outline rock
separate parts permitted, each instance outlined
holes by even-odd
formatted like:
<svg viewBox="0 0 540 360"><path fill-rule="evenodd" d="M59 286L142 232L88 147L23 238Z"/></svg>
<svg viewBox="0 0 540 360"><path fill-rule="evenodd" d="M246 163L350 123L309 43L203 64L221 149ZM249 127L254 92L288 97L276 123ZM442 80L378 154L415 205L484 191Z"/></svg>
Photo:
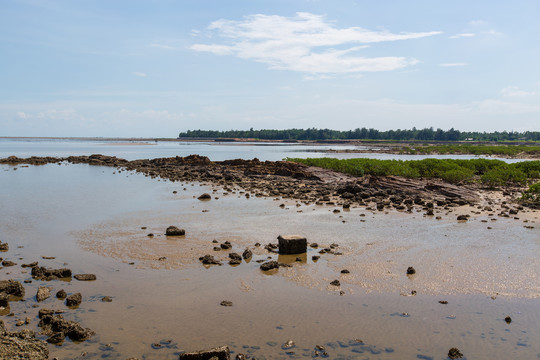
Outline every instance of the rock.
<svg viewBox="0 0 540 360"><path fill-rule="evenodd" d="M97 279L96 275L94 274L78 274L74 275L74 278L80 281L93 281Z"/></svg>
<svg viewBox="0 0 540 360"><path fill-rule="evenodd" d="M274 269L279 268L279 263L276 261L269 261L260 265L260 269L264 271L268 271Z"/></svg>
<svg viewBox="0 0 540 360"><path fill-rule="evenodd" d="M512 320L510 316L506 316L505 319L504 319L507 324L509 324L513 321Z"/></svg>
<svg viewBox="0 0 540 360"><path fill-rule="evenodd" d="M1 264L3 265L1 266L8 267L18 265L15 262L7 260L3 260Z"/></svg>
<svg viewBox="0 0 540 360"><path fill-rule="evenodd" d="M93 331L87 328L83 328L79 323L72 321L68 321L64 319L61 315L57 315L53 316L50 312L53 312L49 309L46 314L40 314L41 319L38 325L40 327L43 329L43 333L57 333L59 332L64 334L64 336L68 336L71 340L76 341L83 341L94 335Z"/></svg>
<svg viewBox="0 0 540 360"><path fill-rule="evenodd" d="M62 344L65 339L65 334L61 332L57 332L50 336L46 341L52 344L53 344L57 345Z"/></svg>
<svg viewBox="0 0 540 360"><path fill-rule="evenodd" d="M230 360L229 349L226 345L221 347L215 348L207 350L203 350L199 351L180 354L179 360Z"/></svg>
<svg viewBox="0 0 540 360"><path fill-rule="evenodd" d="M47 287L40 286L37 291L36 296L36 300L39 302L43 301L50 297L51 295L51 288Z"/></svg>
<svg viewBox="0 0 540 360"><path fill-rule="evenodd" d="M109 296L105 296L100 300L103 302L111 302L113 301L111 297Z"/></svg>
<svg viewBox="0 0 540 360"><path fill-rule="evenodd" d="M468 219L469 218L465 215L458 215L457 218L458 221L467 221Z"/></svg>
<svg viewBox="0 0 540 360"><path fill-rule="evenodd" d="M55 280L61 278L71 278L72 274L71 270L66 268L56 269L49 269L42 267L34 266L31 272L32 277L38 280Z"/></svg>
<svg viewBox="0 0 540 360"><path fill-rule="evenodd" d="M462 358L463 356L463 354L458 350L460 349L455 348L451 348L448 352L448 357L451 359L455 359Z"/></svg>
<svg viewBox="0 0 540 360"><path fill-rule="evenodd" d="M230 265L237 265L241 264L241 260L233 259L232 258L229 262Z"/></svg>
<svg viewBox="0 0 540 360"><path fill-rule="evenodd" d="M4 243L0 242L0 251L4 251L4 252L9 250L9 246L8 243Z"/></svg>
<svg viewBox="0 0 540 360"><path fill-rule="evenodd" d="M289 340L283 344L281 345L283 346L281 346L283 350L287 350L295 347L295 342L291 340Z"/></svg>
<svg viewBox="0 0 540 360"><path fill-rule="evenodd" d="M3 321L0 319L0 359L21 359L44 360L49 359L49 350L46 342L35 338L35 333L28 329L21 330L20 332L6 332Z"/></svg>
<svg viewBox="0 0 540 360"><path fill-rule="evenodd" d="M221 302L220 305L222 306L229 307L233 305L232 301L225 300Z"/></svg>
<svg viewBox="0 0 540 360"><path fill-rule="evenodd" d="M208 254L198 259L204 264L207 265L221 265L221 263L215 259L212 255L208 255Z"/></svg>
<svg viewBox="0 0 540 360"><path fill-rule="evenodd" d="M247 249L246 248L242 255L243 259L247 260L251 258L252 258L252 254L251 250Z"/></svg>
<svg viewBox="0 0 540 360"><path fill-rule="evenodd" d="M207 193L204 193L198 197L198 200L211 200L211 195Z"/></svg>
<svg viewBox="0 0 540 360"><path fill-rule="evenodd" d="M318 244L316 243L312 243L311 242L310 247L314 248L318 248Z"/></svg>
<svg viewBox="0 0 540 360"><path fill-rule="evenodd" d="M67 292L66 294L65 290L62 289L60 290L56 293L56 297L59 299L65 299L67 296Z"/></svg>
<svg viewBox="0 0 540 360"><path fill-rule="evenodd" d="M185 234L185 230L183 229L179 229L178 227L174 226L169 226L166 230L166 235L169 236L184 236Z"/></svg>
<svg viewBox="0 0 540 360"><path fill-rule="evenodd" d="M5 293L1 292L3 293L0 293L0 307L4 307L5 308L9 305L8 300L9 302L9 296Z"/></svg>
<svg viewBox="0 0 540 360"><path fill-rule="evenodd" d="M71 340L76 341L82 341L87 339L93 335L95 335L93 331L87 328L83 328L80 324L73 322L69 322L70 324L66 332L66 334Z"/></svg>
<svg viewBox="0 0 540 360"><path fill-rule="evenodd" d="M233 248L231 247L233 246L229 243L230 244L226 243L222 243L221 245L220 243L220 248L225 250Z"/></svg>
<svg viewBox="0 0 540 360"><path fill-rule="evenodd" d="M66 298L66 306L72 307L80 305L82 301L82 297L81 293L76 293L71 295Z"/></svg>
<svg viewBox="0 0 540 360"><path fill-rule="evenodd" d="M22 264L21 267L25 268L29 267L32 268L38 265L38 262L36 261L28 264Z"/></svg>
<svg viewBox="0 0 540 360"><path fill-rule="evenodd" d="M334 281L330 282L330 284L336 286L340 286L340 281L338 280L332 280Z"/></svg>
<svg viewBox="0 0 540 360"><path fill-rule="evenodd" d="M313 255L315 256L312 256L312 260L315 261L319 260L320 258L321 257L317 255Z"/></svg>
<svg viewBox="0 0 540 360"><path fill-rule="evenodd" d="M411 275L416 273L416 269L415 271L414 267L408 267L407 270L407 275Z"/></svg>
<svg viewBox="0 0 540 360"><path fill-rule="evenodd" d="M237 260L237 261L241 262L242 258L239 254L235 253L229 253L229 258L233 260Z"/></svg>
<svg viewBox="0 0 540 360"><path fill-rule="evenodd" d="M341 273L344 274L348 274L351 272L349 270L345 269L341 270Z"/></svg>
<svg viewBox="0 0 540 360"><path fill-rule="evenodd" d="M19 281L11 280L0 280L0 293L4 293L8 295L12 295L18 297L24 297L25 293L25 290L23 286Z"/></svg>
<svg viewBox="0 0 540 360"><path fill-rule="evenodd" d="M44 309L40 309L38 313L38 314L39 319L41 319L45 316L50 316L51 318L54 314L54 310Z"/></svg>
<svg viewBox="0 0 540 360"><path fill-rule="evenodd" d="M441 301L437 301L441 304L446 304L444 305L448 304L448 301L442 300Z"/></svg>
<svg viewBox="0 0 540 360"><path fill-rule="evenodd" d="M278 235L279 247L279 254L299 254L307 252L307 241L305 237L298 235Z"/></svg>

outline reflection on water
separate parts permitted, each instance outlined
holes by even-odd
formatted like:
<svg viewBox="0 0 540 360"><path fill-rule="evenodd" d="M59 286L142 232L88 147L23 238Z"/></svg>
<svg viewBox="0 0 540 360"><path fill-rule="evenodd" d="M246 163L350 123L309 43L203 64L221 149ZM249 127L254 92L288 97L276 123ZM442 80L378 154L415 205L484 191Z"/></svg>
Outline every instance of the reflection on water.
<svg viewBox="0 0 540 360"><path fill-rule="evenodd" d="M377 153L377 148L349 145L312 145L297 143L262 143L198 142L179 142L175 141L143 142L138 141L122 142L92 140L20 139L0 138L0 158L14 155L23 158L33 156L46 156L65 157L75 155L85 155L100 154L119 157L130 160L180 156L184 157L193 154L209 157L213 161L220 161L240 158L245 159L257 158L262 161L278 161L290 157L305 158L312 157L330 157L342 159L363 157L367 158L382 159L418 160L426 158L446 158L467 159L478 158L478 156L462 155L400 155ZM325 152L329 150L369 150L374 149L373 153L345 153ZM522 161L518 159L499 159L509 162Z"/></svg>
<svg viewBox="0 0 540 360"><path fill-rule="evenodd" d="M49 268L69 267L75 273L95 273L98 281L88 282L33 281L26 285L25 301L10 302L14 317L0 315L11 331L19 318L31 317L29 328L37 330L36 290L40 286L53 286L53 294L62 288L69 294L82 292L84 302L74 311L53 296L38 305L42 308L65 310L64 316L96 331L97 335L83 344L66 343L61 348L50 345L51 357L76 358L87 351L86 359L124 359L132 357L151 359L178 359L177 353L227 344L234 353L252 354L255 358L297 358L328 354L329 358L386 359L423 358L444 359L449 349L457 346L467 358L535 358L540 352L536 336L540 330L538 236L538 219L531 215L532 229L524 229L522 220L502 219L489 224L492 229L487 231L480 215L463 224L455 222L455 214L440 214L443 219L423 218L422 214L376 213L357 208L334 215L332 207L299 205L285 201L243 196L239 190L225 195L222 189L196 184L172 183L103 167L52 164L43 166L21 167L0 166L0 240L10 244L10 250L1 256L19 264L35 261ZM283 256L265 251L264 244L275 243L279 234L301 234L320 245L301 255ZM0 269L1 279L32 280L28 269L17 266ZM252 260L233 267L228 264L230 251L240 254L247 248L253 252ZM258 268L267 258L291 265L267 275ZM178 239L163 236L168 225L186 228L186 236ZM208 253L223 263L204 268L197 258ZM212 193L213 199L203 203L196 198L204 192ZM318 252L334 243L339 244L334 254ZM213 250L224 241L232 243L232 250ZM418 273L407 278L406 267L414 266ZM222 300L232 301L233 307L219 306ZM293 349L281 346L289 340L295 341ZM112 297L113 302L102 302L103 295ZM334 280L340 280L340 286L329 285ZM512 316L510 325L503 319Z"/></svg>

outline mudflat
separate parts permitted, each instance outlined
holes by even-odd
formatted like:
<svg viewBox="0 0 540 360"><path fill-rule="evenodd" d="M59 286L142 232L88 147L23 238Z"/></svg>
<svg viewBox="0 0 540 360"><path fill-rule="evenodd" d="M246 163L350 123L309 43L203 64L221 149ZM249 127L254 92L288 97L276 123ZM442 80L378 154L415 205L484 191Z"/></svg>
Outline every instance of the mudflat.
<svg viewBox="0 0 540 360"><path fill-rule="evenodd" d="M51 355L61 358L178 358L181 353L228 345L233 357L243 354L257 359L314 356L337 358L443 358L455 347L466 357L535 357L538 351L534 336L540 326L537 298L540 293L538 278L538 211L518 204L518 189L488 192L477 188L391 178L358 178L283 162L234 161L214 163L200 157L132 161L96 156L65 159L10 160L10 166L2 166L3 175L33 178L16 193L35 207L28 216L17 217L25 207L4 195L0 239L10 246L0 256L17 264L0 269L3 278L21 282L26 290L25 297L11 297L4 321L9 329L33 329L38 339L46 340L38 310L62 311L62 317L96 333L80 343L67 337L60 345L48 345ZM37 279L26 266L35 261L47 269L71 268L74 274L95 274L95 280ZM307 239L307 253L281 256L277 251L278 235L298 234ZM64 198L58 207L42 203L47 196L34 187L56 173L64 188L57 190ZM110 185L111 189L69 186L73 172ZM72 308L54 294L64 289L67 296L82 293L80 304ZM38 303L35 296L39 287L51 287L52 296ZM184 235L166 236L169 225L185 230ZM272 260L284 266L261 271L261 264ZM108 216L84 219L86 205L89 215L101 210ZM218 264L204 264L200 259L210 254ZM20 167L28 161L45 167ZM88 198L86 204L73 204L74 199ZM27 317L31 320L17 328L16 322ZM113 206L128 203L117 212ZM242 256L248 249L252 256Z"/></svg>

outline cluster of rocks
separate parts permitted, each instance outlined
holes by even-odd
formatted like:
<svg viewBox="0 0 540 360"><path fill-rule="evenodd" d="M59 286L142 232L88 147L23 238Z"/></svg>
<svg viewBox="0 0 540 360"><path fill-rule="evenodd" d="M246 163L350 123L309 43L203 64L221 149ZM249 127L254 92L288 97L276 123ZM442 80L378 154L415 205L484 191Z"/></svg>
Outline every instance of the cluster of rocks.
<svg viewBox="0 0 540 360"><path fill-rule="evenodd" d="M425 208L427 215L433 215L433 207L446 208L477 203L479 199L476 185L454 185L435 180L409 179L392 176L383 177L367 176L359 178L337 173L333 171L311 167L301 164L284 161L274 161L244 160L240 159L212 162L207 157L196 155L181 157L136 160L130 161L110 156L96 154L88 156L73 156L61 158L45 157L32 157L24 159L12 156L7 158L0 159L0 163L16 165L23 163L38 165L42 164L67 162L116 167L122 170L137 171L151 177L160 177L174 181L211 182L230 190L236 187L249 191L256 196L291 198L310 203L339 205L348 208L352 205L370 207L381 211L387 208L394 208L398 210L409 211L416 207ZM203 194L198 199L205 200L212 199L209 194ZM517 192L522 189L509 189Z"/></svg>
<svg viewBox="0 0 540 360"><path fill-rule="evenodd" d="M49 359L49 352L47 343L35 338L35 332L29 329L24 329L17 332L9 332L5 329L4 322L0 319L0 359L21 359L44 360Z"/></svg>
<svg viewBox="0 0 540 360"><path fill-rule="evenodd" d="M62 315L56 314L53 310L41 309L39 312L40 323L37 325L42 328L42 334L49 336L47 342L54 344L61 344L67 336L73 341L83 341L94 335L93 331L87 328L83 328L79 323L72 321L68 321L63 318Z"/></svg>
<svg viewBox="0 0 540 360"><path fill-rule="evenodd" d="M28 329L24 329L18 332L9 332L5 330L4 324L0 319L0 359L48 359L47 342L60 345L67 337L74 341L83 341L95 334L92 330L82 327L78 322L65 320L59 313L63 313L63 311L40 309L39 314L40 321L38 325L41 329L40 334L48 336L46 342L36 339L34 331ZM21 264L23 268L31 268L31 275L34 280L42 281L63 280L74 278L80 281L91 281L96 280L95 274L80 274L72 275L72 271L66 268L52 269L40 266L37 261L27 264ZM24 300L26 293L25 288L21 282L13 279L0 280L0 308L9 311L10 302ZM65 305L70 308L77 308L82 302L82 296L80 292L69 295L62 289L56 292L56 297L65 301ZM39 286L36 292L35 299L38 304L51 297L53 288L49 286ZM26 316L26 320L17 320L16 326L23 326L31 323L31 318ZM33 280L24 280L25 283L31 283ZM9 249L7 242L3 248ZM110 297L103 301L111 301ZM16 315L10 312L11 317Z"/></svg>

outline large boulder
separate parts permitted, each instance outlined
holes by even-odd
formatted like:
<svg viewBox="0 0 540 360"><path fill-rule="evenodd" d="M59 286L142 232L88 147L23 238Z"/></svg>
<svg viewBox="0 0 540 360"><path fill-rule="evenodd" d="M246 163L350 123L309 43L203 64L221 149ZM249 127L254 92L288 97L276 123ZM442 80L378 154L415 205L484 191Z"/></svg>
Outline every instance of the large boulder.
<svg viewBox="0 0 540 360"><path fill-rule="evenodd" d="M298 235L278 235L279 247L279 254L297 254L306 253L307 249L307 241L305 237Z"/></svg>
<svg viewBox="0 0 540 360"><path fill-rule="evenodd" d="M209 359L216 360L230 360L229 349L226 345L221 347L215 348L207 350L203 350L194 352L184 353L180 355L180 360L211 360Z"/></svg>

